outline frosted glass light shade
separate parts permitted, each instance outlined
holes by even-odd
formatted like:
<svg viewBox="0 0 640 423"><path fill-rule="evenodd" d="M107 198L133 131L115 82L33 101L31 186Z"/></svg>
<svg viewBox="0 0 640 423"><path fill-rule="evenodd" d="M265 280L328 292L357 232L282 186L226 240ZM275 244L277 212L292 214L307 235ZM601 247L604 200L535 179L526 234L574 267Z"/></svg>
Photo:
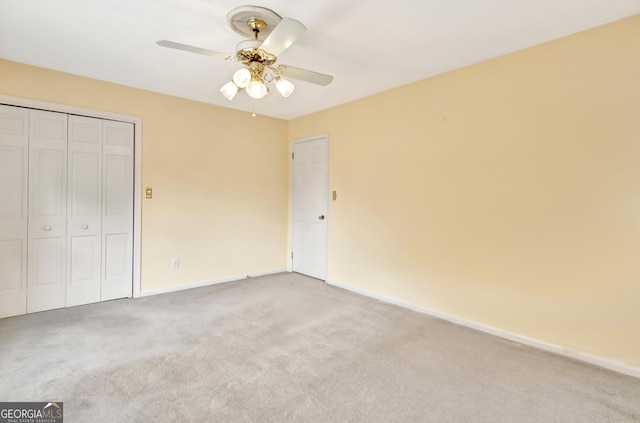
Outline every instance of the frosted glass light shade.
<svg viewBox="0 0 640 423"><path fill-rule="evenodd" d="M278 77L275 82L276 87L277 89L283 97L287 97L291 95L294 90L295 86L289 81L280 77Z"/></svg>
<svg viewBox="0 0 640 423"><path fill-rule="evenodd" d="M249 83L251 79L251 72L246 68L242 68L235 72L233 76L233 82L240 88L245 88Z"/></svg>
<svg viewBox="0 0 640 423"><path fill-rule="evenodd" d="M267 94L268 90L264 83L258 79L252 79L249 83L246 88L247 93L251 98L258 99L262 98Z"/></svg>
<svg viewBox="0 0 640 423"><path fill-rule="evenodd" d="M228 100L232 100L238 92L239 88L233 81L228 81L220 90L220 91Z"/></svg>

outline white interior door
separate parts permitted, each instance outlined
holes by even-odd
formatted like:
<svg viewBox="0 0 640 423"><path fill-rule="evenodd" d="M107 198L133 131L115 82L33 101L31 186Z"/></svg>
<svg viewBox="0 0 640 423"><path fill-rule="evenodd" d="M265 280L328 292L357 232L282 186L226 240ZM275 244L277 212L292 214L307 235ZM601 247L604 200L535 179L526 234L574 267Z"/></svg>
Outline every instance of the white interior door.
<svg viewBox="0 0 640 423"><path fill-rule="evenodd" d="M71 306L99 302L101 297L102 223L102 120L77 116L69 116L68 153L68 191L67 214L67 257L66 306Z"/></svg>
<svg viewBox="0 0 640 423"><path fill-rule="evenodd" d="M27 312L34 312L51 309L65 307L66 269L66 224L67 160L67 115L59 113L31 110L29 130L29 194Z"/></svg>
<svg viewBox="0 0 640 423"><path fill-rule="evenodd" d="M101 289L101 301L132 296L133 232L133 212L134 124L104 120L103 125L103 211L102 215L103 275Z"/></svg>
<svg viewBox="0 0 640 423"><path fill-rule="evenodd" d="M28 202L28 143L29 111L23 108L4 106L0 106L0 318L22 314L26 313L27 258Z"/></svg>
<svg viewBox="0 0 640 423"><path fill-rule="evenodd" d="M292 148L292 270L307 275L320 279L325 280L327 268L328 180L328 140L325 136L316 139L294 142Z"/></svg>

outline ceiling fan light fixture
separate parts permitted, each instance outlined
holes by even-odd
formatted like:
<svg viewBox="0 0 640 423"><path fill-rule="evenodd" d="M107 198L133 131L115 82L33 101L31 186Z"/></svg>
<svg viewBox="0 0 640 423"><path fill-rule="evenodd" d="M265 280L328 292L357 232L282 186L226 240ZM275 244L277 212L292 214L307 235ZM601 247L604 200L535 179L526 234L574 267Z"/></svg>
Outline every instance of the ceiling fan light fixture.
<svg viewBox="0 0 640 423"><path fill-rule="evenodd" d="M220 90L220 91L228 100L232 100L238 92L239 88L233 81L228 81Z"/></svg>
<svg viewBox="0 0 640 423"><path fill-rule="evenodd" d="M226 18L234 31L248 38L237 44L235 54L230 55L168 40L156 41L159 46L210 56L246 66L233 73L232 80L221 86L220 91L228 100L232 100L240 90L245 89L250 98L261 99L269 93L268 83L273 83L280 94L285 98L290 96L295 88L294 84L280 76L324 86L328 85L333 80L333 76L282 64L276 65L277 58L284 51L306 31L305 25L294 19L281 16L269 9L258 6L240 6L229 12Z"/></svg>
<svg viewBox="0 0 640 423"><path fill-rule="evenodd" d="M248 68L243 68L236 71L233 75L233 81L237 87L242 88L248 87L247 86L251 80L251 73Z"/></svg>
<svg viewBox="0 0 640 423"><path fill-rule="evenodd" d="M260 79L256 78L252 78L246 88L247 93L251 98L256 99L260 99L264 97L267 93L268 89L264 83Z"/></svg>
<svg viewBox="0 0 640 423"><path fill-rule="evenodd" d="M295 88L294 84L287 80L281 77L276 77L275 82L276 87L280 94L285 98L290 96L293 92Z"/></svg>

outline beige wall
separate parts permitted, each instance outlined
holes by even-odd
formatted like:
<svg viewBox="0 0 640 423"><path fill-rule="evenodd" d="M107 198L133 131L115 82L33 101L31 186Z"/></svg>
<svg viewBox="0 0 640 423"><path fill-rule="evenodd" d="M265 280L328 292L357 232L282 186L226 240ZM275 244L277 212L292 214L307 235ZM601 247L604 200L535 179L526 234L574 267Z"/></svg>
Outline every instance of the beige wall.
<svg viewBox="0 0 640 423"><path fill-rule="evenodd" d="M141 274L142 291L275 269L286 268L288 183L287 122L260 116L253 118L246 113L6 61L0 60L0 94L139 116L143 122L142 184L154 188L154 199L143 200ZM180 270L170 270L171 258L180 258Z"/></svg>
<svg viewBox="0 0 640 423"><path fill-rule="evenodd" d="M449 315L640 368L640 85L640 14L631 18L442 75L290 122L290 140L326 132L330 133L330 189L338 192L338 200L330 204L329 239L329 279Z"/></svg>

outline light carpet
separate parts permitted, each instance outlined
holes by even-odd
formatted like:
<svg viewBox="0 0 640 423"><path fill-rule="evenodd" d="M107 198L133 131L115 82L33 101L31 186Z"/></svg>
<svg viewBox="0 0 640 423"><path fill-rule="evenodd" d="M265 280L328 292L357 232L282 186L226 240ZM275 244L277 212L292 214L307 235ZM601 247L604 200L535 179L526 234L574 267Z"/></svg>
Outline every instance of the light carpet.
<svg viewBox="0 0 640 423"><path fill-rule="evenodd" d="M33 314L0 320L0 401L64 401L65 423L79 422L505 422L640 422L640 380L522 345L364 297L297 274L285 273L144 298L123 300Z"/></svg>

